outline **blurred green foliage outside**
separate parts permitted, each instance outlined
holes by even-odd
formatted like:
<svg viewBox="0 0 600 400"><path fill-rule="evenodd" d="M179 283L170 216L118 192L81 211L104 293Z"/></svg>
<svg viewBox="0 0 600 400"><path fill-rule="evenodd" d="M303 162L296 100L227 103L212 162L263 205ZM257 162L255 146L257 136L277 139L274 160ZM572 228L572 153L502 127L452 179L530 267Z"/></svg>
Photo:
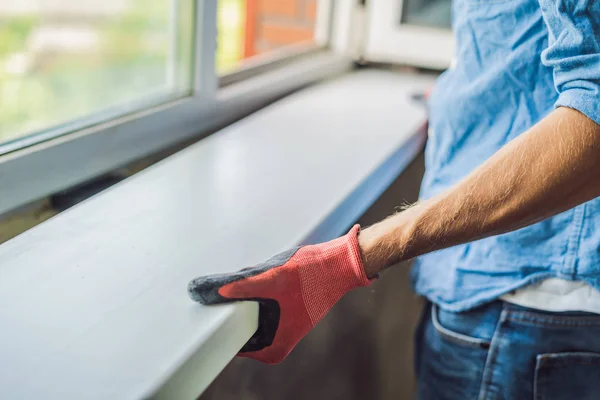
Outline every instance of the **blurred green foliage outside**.
<svg viewBox="0 0 600 400"><path fill-rule="evenodd" d="M148 101L159 96L180 96L190 92L193 72L193 0L130 0L117 12L94 15L76 16L66 10L63 16L55 13L24 15L2 15L0 10L0 143L97 113L112 111L116 113L140 101ZM240 61L242 54L244 0L219 0L218 24L217 71L226 71Z"/></svg>

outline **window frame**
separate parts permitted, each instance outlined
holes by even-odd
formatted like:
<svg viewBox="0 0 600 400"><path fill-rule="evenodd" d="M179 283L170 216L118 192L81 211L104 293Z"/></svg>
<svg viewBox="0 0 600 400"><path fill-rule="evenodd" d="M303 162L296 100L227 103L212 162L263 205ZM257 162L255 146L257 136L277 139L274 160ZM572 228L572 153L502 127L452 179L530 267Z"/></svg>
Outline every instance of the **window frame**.
<svg viewBox="0 0 600 400"><path fill-rule="evenodd" d="M92 179L187 140L201 137L244 116L297 89L320 80L345 73L353 67L352 61L343 52L335 51L329 46L335 11L332 0L321 0L317 12L317 25L315 29L315 45L307 47L302 51L280 53L248 66L247 70L241 69L230 77L219 78L216 71L214 45L217 33L217 0L195 0L194 74L192 95L174 98L116 115L97 116L97 121L88 117L49 130L48 137L40 137L37 141L33 135L29 142L13 142L10 149L0 156L0 215L22 206ZM227 79L228 85L220 87Z"/></svg>
<svg viewBox="0 0 600 400"><path fill-rule="evenodd" d="M451 31L447 29L412 25L400 22L404 8L404 0L372 0L366 2L366 22L367 36L364 47L364 57L367 61L404 64L440 70L450 67L455 50L455 41ZM425 53L423 49L430 49Z"/></svg>

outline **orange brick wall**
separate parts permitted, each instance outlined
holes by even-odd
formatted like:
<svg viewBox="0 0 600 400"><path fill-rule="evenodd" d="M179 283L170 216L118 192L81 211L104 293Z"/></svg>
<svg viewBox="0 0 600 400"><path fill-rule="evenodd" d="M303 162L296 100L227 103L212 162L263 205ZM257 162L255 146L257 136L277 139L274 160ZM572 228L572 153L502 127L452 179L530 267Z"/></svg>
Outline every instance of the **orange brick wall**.
<svg viewBox="0 0 600 400"><path fill-rule="evenodd" d="M246 19L244 57L249 57L253 55L263 53L273 49L296 43L308 41L313 39L314 26L316 17L316 6L317 0L246 0Z"/></svg>

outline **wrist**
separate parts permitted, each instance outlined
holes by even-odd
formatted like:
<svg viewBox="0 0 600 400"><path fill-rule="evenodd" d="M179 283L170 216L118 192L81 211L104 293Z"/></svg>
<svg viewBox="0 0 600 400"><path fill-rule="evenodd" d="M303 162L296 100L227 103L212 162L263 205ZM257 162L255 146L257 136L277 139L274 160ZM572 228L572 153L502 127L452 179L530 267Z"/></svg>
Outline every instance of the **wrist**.
<svg viewBox="0 0 600 400"><path fill-rule="evenodd" d="M421 213L418 206L404 211L361 231L358 237L358 241L362 257L365 273L370 277L377 275L379 272L400 262L408 260L418 255L417 242L415 235L417 222Z"/></svg>
<svg viewBox="0 0 600 400"><path fill-rule="evenodd" d="M373 278L383 269L382 260L378 259L375 249L375 238L371 229L367 228L359 233L358 240L361 257L365 275L369 278Z"/></svg>

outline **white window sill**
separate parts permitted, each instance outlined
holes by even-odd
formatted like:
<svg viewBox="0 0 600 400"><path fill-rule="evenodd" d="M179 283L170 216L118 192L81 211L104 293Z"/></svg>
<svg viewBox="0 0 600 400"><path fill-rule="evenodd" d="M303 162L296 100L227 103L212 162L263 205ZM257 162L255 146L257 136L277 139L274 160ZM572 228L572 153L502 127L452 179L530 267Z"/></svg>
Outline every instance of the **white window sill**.
<svg viewBox="0 0 600 400"><path fill-rule="evenodd" d="M206 307L194 303L186 296L187 281L199 275L230 271L259 262L273 254L302 243L326 240L343 233L368 207L420 151L424 142L425 108L411 101L409 95L430 85L432 78L367 69L303 90L240 121L0 246L0 386L4 395L12 399L196 398L256 330L257 308L253 303Z"/></svg>
<svg viewBox="0 0 600 400"><path fill-rule="evenodd" d="M71 124L14 143L0 144L0 215L47 196L72 187L164 149L192 138L199 138L216 129L240 118L300 88L351 71L352 60L328 51L318 51L307 56L228 86L217 90L214 98L201 92L197 95L178 99L82 129L71 132Z"/></svg>

